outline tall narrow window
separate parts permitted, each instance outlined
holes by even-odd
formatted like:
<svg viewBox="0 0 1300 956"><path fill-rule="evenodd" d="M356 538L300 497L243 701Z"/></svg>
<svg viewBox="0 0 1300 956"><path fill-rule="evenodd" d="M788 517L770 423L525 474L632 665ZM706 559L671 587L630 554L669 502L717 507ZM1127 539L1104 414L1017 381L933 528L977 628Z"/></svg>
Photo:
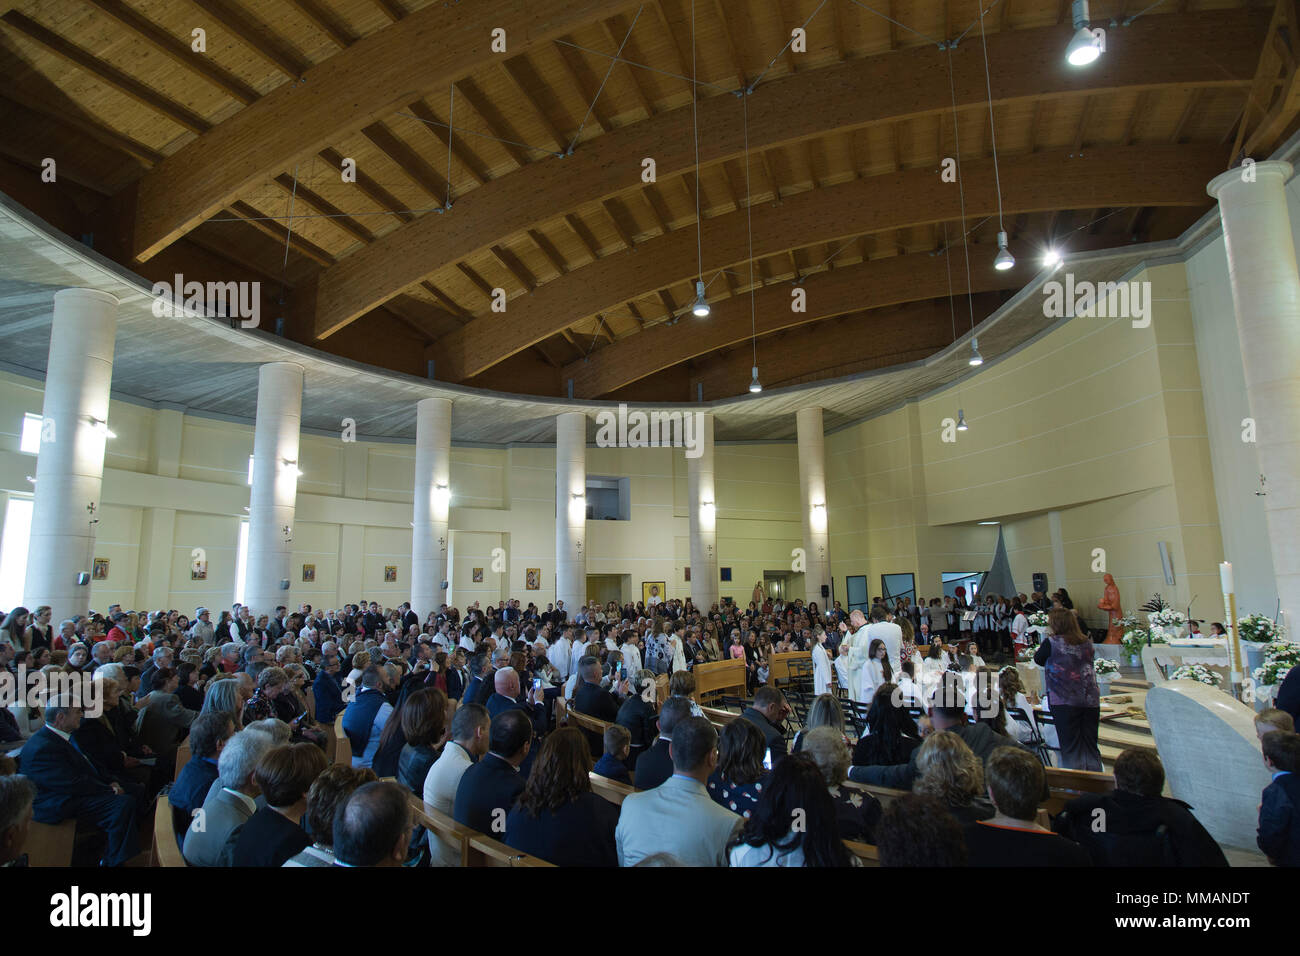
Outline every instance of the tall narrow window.
<svg viewBox="0 0 1300 956"><path fill-rule="evenodd" d="M9 609L21 605L23 599L34 501L30 498L10 497L6 509L3 540L0 544L0 606ZM39 423L36 430L39 436Z"/></svg>
<svg viewBox="0 0 1300 956"><path fill-rule="evenodd" d="M43 424L43 416L31 413L25 413L22 425L20 444L21 452L29 454L39 454Z"/></svg>
<svg viewBox="0 0 1300 956"><path fill-rule="evenodd" d="M247 562L249 539L249 521L245 519L240 522L234 595L233 601L240 604L244 603L244 585Z"/></svg>

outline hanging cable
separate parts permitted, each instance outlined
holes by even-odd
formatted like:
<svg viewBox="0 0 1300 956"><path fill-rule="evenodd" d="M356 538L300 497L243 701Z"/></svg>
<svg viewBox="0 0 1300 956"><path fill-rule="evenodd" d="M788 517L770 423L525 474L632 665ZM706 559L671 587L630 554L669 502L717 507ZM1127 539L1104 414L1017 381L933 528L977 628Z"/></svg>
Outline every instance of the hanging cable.
<svg viewBox="0 0 1300 956"><path fill-rule="evenodd" d="M448 134L447 189L445 208L450 211L451 204L452 160L452 146L454 131L454 96L455 86L454 81L450 87L449 117L448 124Z"/></svg>
<svg viewBox="0 0 1300 956"><path fill-rule="evenodd" d="M747 108L748 94L742 95L746 189L747 241L749 264L749 273L751 316L751 333L753 368L752 379L750 387L751 392L762 391L757 376L756 327L756 314L752 233L752 203L750 179L749 145L748 140L748 113Z"/></svg>
<svg viewBox="0 0 1300 956"><path fill-rule="evenodd" d="M638 9L628 30L616 53L611 59L607 71L572 140L563 154L556 154L562 156L571 154L586 123L589 118L609 78L616 63L620 61L620 57L645 6L641 5Z"/></svg>
<svg viewBox="0 0 1300 956"><path fill-rule="evenodd" d="M961 172L958 114L956 105L951 52L951 48L947 51L948 65L948 72L954 124L954 147L959 195L961 220L963 232L962 242L966 268L968 300L972 333L974 326L974 315L969 253L967 239L964 197L964 180Z"/></svg>
<svg viewBox="0 0 1300 956"><path fill-rule="evenodd" d="M996 136L991 89L991 82L984 26L984 18L986 11L981 9L979 19L988 102L990 121L991 142L998 204L999 232L1004 232L1002 202L996 140ZM950 83L951 81L951 66L950 68Z"/></svg>
<svg viewBox="0 0 1300 956"><path fill-rule="evenodd" d="M697 280L702 281L702 225L700 204L699 143L697 101L698 97L697 82L696 30L695 19L695 0L691 1L691 31L692 65L691 74L692 116L695 163L695 200L697 220Z"/></svg>

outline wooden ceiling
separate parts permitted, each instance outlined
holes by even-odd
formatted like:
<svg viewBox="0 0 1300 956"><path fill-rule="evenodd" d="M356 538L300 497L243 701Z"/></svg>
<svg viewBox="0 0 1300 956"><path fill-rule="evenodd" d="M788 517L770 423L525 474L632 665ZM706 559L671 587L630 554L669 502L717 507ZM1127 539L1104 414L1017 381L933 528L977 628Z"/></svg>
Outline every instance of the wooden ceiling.
<svg viewBox="0 0 1300 956"><path fill-rule="evenodd" d="M807 382L925 358L964 334L1030 279L1046 247L1077 251L1175 237L1211 206L1204 184L1243 153L1262 159L1297 126L1296 1L1166 0L1145 13L1135 0L1093 0L1092 25L1106 28L1106 53L1088 69L1064 64L1071 29L1069 0L998 0L981 12L971 0L810 0L273 0L0 0L0 190L148 279L260 280L265 327L274 319L289 338L368 363L467 386L541 395L680 401L743 393L756 355L765 385ZM1009 273L991 269L1000 219L1018 263ZM689 308L702 275L713 314L697 320ZM960 184L942 180L946 157L959 159ZM57 181L41 181L45 159L56 160ZM493 51L493 30L505 30L505 52ZM806 31L805 51L789 42L796 27Z"/></svg>

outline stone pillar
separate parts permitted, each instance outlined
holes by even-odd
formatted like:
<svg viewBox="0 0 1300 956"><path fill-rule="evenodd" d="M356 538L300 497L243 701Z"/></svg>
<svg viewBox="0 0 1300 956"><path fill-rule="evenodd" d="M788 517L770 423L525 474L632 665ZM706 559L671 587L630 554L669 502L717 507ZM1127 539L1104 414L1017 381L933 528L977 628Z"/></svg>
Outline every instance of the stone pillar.
<svg viewBox="0 0 1300 956"><path fill-rule="evenodd" d="M253 478L250 495L248 548L244 594L244 602L255 614L273 615L276 605L292 606L288 591L281 588L282 580L292 580L290 565L295 517L303 379L303 369L294 363L268 363L260 367L254 442Z"/></svg>
<svg viewBox="0 0 1300 956"><path fill-rule="evenodd" d="M55 622L89 611L91 586L77 584L79 572L91 572L96 523L99 518L110 389L114 357L117 298L103 291L73 288L56 292L43 405L42 442L38 456L27 574L25 584L25 606L50 605Z"/></svg>
<svg viewBox="0 0 1300 956"><path fill-rule="evenodd" d="M820 407L800 408L797 413L797 430L803 548L805 553L805 603L815 602L823 612L830 604L831 598L822 596L821 586L829 588L831 584L824 445L823 411Z"/></svg>
<svg viewBox="0 0 1300 956"><path fill-rule="evenodd" d="M586 516L586 414L582 412L568 412L557 415L556 471L556 600L563 600L570 622L580 610L586 600L586 543L585 538Z"/></svg>
<svg viewBox="0 0 1300 956"><path fill-rule="evenodd" d="M448 600L443 582L448 580L450 485L451 399L429 398L418 402L414 491L414 512L411 581L411 602L422 623L429 613L435 612Z"/></svg>
<svg viewBox="0 0 1300 956"><path fill-rule="evenodd" d="M719 599L714 456L714 418L712 413L699 411L700 425L700 454L696 457L687 457L688 476L689 533L691 578L689 592L696 607L705 615Z"/></svg>
<svg viewBox="0 0 1300 956"><path fill-rule="evenodd" d="M1293 171L1290 163L1266 160L1251 167L1252 181L1244 181L1248 168L1235 168L1214 178L1206 189L1219 203L1250 412L1256 423L1258 459L1268 487L1263 502L1280 606L1293 628L1300 615L1300 284L1285 186Z"/></svg>

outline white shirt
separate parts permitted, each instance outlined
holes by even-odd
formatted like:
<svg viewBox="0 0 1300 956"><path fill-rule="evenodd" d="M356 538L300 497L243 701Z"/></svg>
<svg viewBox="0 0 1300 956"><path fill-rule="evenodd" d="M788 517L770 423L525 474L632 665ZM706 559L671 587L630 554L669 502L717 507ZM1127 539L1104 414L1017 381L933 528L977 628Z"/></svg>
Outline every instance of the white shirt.
<svg viewBox="0 0 1300 956"><path fill-rule="evenodd" d="M1022 613L1017 612L1010 629L1014 636L1013 643L1025 643L1023 637L1028 628L1028 624L1027 617Z"/></svg>
<svg viewBox="0 0 1300 956"><path fill-rule="evenodd" d="M463 634L459 641L458 646L471 654L475 653L476 646L472 638L468 634Z"/></svg>
<svg viewBox="0 0 1300 956"><path fill-rule="evenodd" d="M814 670L814 695L829 693L830 683L830 661L825 646L819 643L813 646L811 654Z"/></svg>
<svg viewBox="0 0 1300 956"><path fill-rule="evenodd" d="M630 643L624 643L621 648L622 657L624 664L624 673L630 676L634 675L642 669L642 663L639 647Z"/></svg>
<svg viewBox="0 0 1300 956"><path fill-rule="evenodd" d="M455 741L449 741L439 757L430 768L424 783L423 800L448 816L452 814L456 792L462 776L473 762L468 752L463 746ZM451 867L460 866L460 858L431 832L429 838L432 865Z"/></svg>
<svg viewBox="0 0 1300 956"><path fill-rule="evenodd" d="M571 671L571 643L566 637L560 637L551 645L547 656L549 661L559 672L562 679L567 679Z"/></svg>
<svg viewBox="0 0 1300 956"><path fill-rule="evenodd" d="M867 626L865 643L869 649L871 641L878 639L884 642L893 674L900 673L901 664L902 630L898 625L890 622L877 622Z"/></svg>

